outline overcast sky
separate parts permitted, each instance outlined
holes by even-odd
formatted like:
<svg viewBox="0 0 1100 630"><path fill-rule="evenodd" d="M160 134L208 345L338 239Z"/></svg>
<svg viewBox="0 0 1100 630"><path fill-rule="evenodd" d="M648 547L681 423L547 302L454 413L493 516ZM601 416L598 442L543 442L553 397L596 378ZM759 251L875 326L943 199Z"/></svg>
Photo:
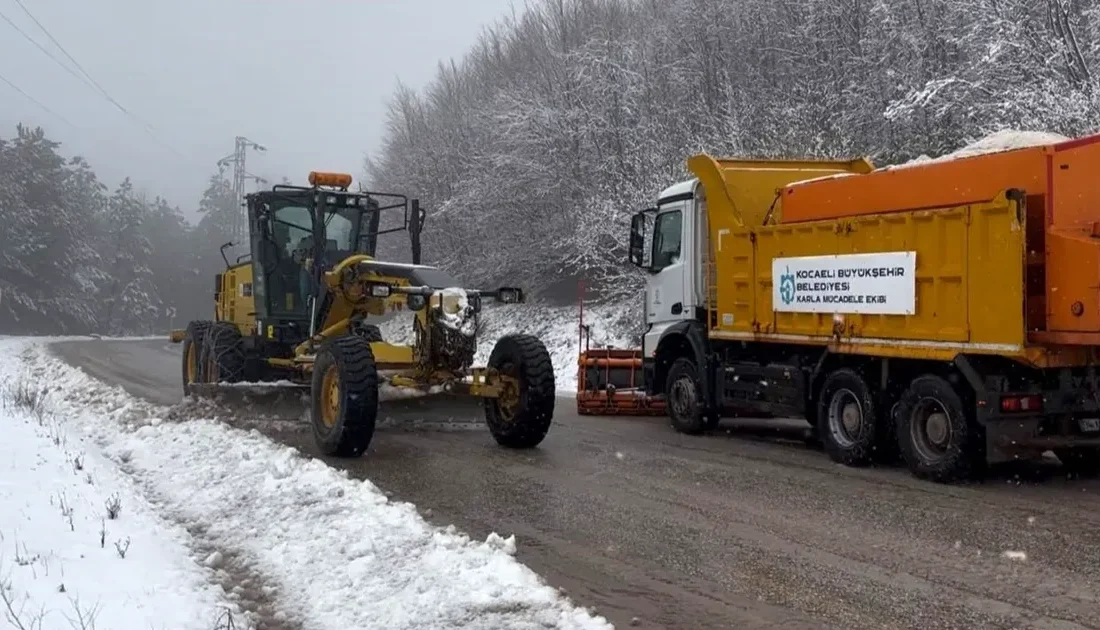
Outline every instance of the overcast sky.
<svg viewBox="0 0 1100 630"><path fill-rule="evenodd" d="M0 74L72 125L60 121L0 81L0 137L11 137L17 121L43 126L50 137L63 142L62 153L84 155L112 190L126 174L151 194L162 194L190 215L218 159L232 152L234 135L243 135L267 147L267 153L249 153L248 170L277 182L283 174L302 184L309 170L336 170L361 175L364 154L376 152L384 122L385 102L399 79L419 88L433 76L439 59L460 58L486 25L525 3L521 0L22 0L23 5L114 100L152 128L156 139L102 96L59 66L6 22L5 16L67 66L73 66L14 0L0 0Z"/></svg>

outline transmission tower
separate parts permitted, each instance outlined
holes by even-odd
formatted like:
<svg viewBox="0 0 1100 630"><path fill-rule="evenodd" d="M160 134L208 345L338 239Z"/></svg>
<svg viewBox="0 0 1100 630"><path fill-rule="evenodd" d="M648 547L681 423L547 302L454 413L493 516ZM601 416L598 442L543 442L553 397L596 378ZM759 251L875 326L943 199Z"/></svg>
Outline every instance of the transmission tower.
<svg viewBox="0 0 1100 630"><path fill-rule="evenodd" d="M249 173L246 168L246 160L247 150L251 149L261 152L267 152L265 147L242 136L236 136L234 153L220 159L217 164L222 173L227 166L232 166L232 189L236 211L234 218L233 233L233 239L238 242L247 235L247 224L246 211L244 207L245 183L250 180L262 185L268 183L265 178Z"/></svg>

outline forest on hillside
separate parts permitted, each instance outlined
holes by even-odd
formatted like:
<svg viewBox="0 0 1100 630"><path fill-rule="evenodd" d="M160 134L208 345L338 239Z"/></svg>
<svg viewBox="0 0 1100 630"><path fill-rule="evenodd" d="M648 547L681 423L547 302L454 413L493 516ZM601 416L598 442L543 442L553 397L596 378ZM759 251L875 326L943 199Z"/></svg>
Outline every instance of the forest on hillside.
<svg viewBox="0 0 1100 630"><path fill-rule="evenodd" d="M881 165L946 152L1002 128L1044 130L1079 137L1100 125L1100 3L1080 0L529 0L525 8L496 22L460 60L440 64L435 79L419 91L399 85L391 99L384 140L364 166L371 188L418 196L428 213L423 249L425 260L448 268L469 285L523 284L530 292L560 299L574 295L576 278L584 277L608 298L623 298L639 287L641 275L624 262L629 214L652 204L660 189L687 176L683 161L694 152L756 157L868 155ZM213 173L193 226L166 200L135 191L129 181L102 183L84 160L67 154L41 130L21 127L10 137L0 136L0 333L157 334L210 314L213 276L223 265L217 246L227 241L234 208L229 183ZM407 261L407 239L389 237L387 255Z"/></svg>
<svg viewBox="0 0 1100 630"><path fill-rule="evenodd" d="M375 187L417 192L428 211L424 256L458 269L471 282L520 281L530 288L571 285L578 275L602 284L605 295L624 294L637 289L641 277L625 263L629 215L652 204L661 189L687 176L684 160L695 152L751 157L870 156L879 165L947 152L1003 128L1041 130L1076 136L1094 131L1100 121L1100 3L1085 0L529 0L528 9L497 22L460 61L441 63L434 81L421 91L399 86L391 100L384 144L366 167Z"/></svg>
<svg viewBox="0 0 1100 630"><path fill-rule="evenodd" d="M58 143L49 139L42 128L17 127L13 138L0 137L0 263L0 334L166 334L170 326L210 316L214 273L224 266L217 248L230 239L235 202L228 181L218 174L213 175L198 209L202 219L194 227L187 222L179 208L135 190L128 178L112 187L99 180L86 161L78 156L65 156Z"/></svg>

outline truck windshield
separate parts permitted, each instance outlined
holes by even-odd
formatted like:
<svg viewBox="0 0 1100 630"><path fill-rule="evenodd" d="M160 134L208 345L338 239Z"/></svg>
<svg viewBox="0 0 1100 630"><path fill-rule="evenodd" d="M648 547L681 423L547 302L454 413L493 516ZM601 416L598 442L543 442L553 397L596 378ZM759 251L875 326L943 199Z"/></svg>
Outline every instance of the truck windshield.
<svg viewBox="0 0 1100 630"><path fill-rule="evenodd" d="M680 210L661 212L656 218L654 228L654 235L652 245L652 271L658 271L678 262L681 251L681 236L682 216Z"/></svg>

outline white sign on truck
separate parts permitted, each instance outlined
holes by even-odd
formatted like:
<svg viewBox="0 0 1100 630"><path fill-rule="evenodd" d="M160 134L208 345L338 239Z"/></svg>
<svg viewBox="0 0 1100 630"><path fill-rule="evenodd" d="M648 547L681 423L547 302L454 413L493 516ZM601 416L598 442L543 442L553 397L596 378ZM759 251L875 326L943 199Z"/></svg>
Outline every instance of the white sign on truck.
<svg viewBox="0 0 1100 630"><path fill-rule="evenodd" d="M879 314L915 315L916 290L915 273L916 251L776 258L772 262L773 292L773 310L783 312Z"/></svg>

